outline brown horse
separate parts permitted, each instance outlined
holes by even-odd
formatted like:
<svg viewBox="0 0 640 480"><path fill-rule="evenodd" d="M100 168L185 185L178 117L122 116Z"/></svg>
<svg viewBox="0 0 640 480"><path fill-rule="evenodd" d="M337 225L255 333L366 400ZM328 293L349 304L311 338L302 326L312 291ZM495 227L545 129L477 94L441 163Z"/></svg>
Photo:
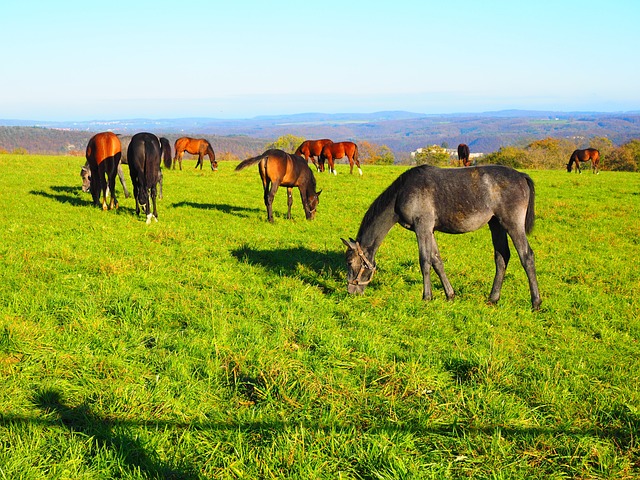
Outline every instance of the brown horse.
<svg viewBox="0 0 640 480"><path fill-rule="evenodd" d="M276 149L271 149L258 156L243 161L234 169L238 171L257 163L264 188L264 200L267 211L269 222L273 222L273 212L272 205L274 197L280 185L287 187L288 203L288 211L287 218L291 220L291 207L293 202L292 193L293 187L298 187L307 220L314 220L320 192L316 192L316 181L312 171L303 157Z"/></svg>
<svg viewBox="0 0 640 480"><path fill-rule="evenodd" d="M304 156L308 163L311 158L312 164L316 167L317 171L324 171L324 163L319 167L318 160L324 146L328 144L333 143L331 139L321 139L319 140L307 140L302 143L293 154Z"/></svg>
<svg viewBox="0 0 640 480"><path fill-rule="evenodd" d="M346 156L348 158L350 165L350 173L353 173L353 168L354 162L357 166L361 176L362 174L358 157L358 148L356 144L352 142L339 142L325 145L323 148L319 158L319 162L322 167L321 171L324 171L324 161L326 160L329 165L329 171L332 173L337 174L335 170L335 160L340 159Z"/></svg>
<svg viewBox="0 0 640 480"><path fill-rule="evenodd" d="M463 166L467 167L471 165L470 158L469 160L470 155L470 151L468 146L465 144L459 144L457 149L458 153L459 163Z"/></svg>
<svg viewBox="0 0 640 480"><path fill-rule="evenodd" d="M112 209L118 207L115 191L115 187L116 177L121 158L121 144L119 139L113 132L103 132L95 135L90 139L86 148L86 159L91 172L91 176L93 180L90 188L94 205L100 206L100 194L102 191L102 206L103 210ZM110 191L110 202L108 207L106 202L107 190L107 186Z"/></svg>
<svg viewBox="0 0 640 480"><path fill-rule="evenodd" d="M196 139L188 137L182 137L177 139L174 146L175 148L175 154L173 166L174 170L176 166L176 162L179 162L180 170L182 170L182 158L185 151L190 154L194 155L198 154L198 160L195 168L198 168L199 165L201 170L202 168L204 155L208 155L211 163L211 169L216 172L217 168L217 162L215 158L215 154L209 142L205 139Z"/></svg>
<svg viewBox="0 0 640 480"><path fill-rule="evenodd" d="M600 155L598 150L593 148L581 149L583 150L578 149L573 152L567 165L567 172L572 172L572 166L575 162L576 172L582 173L579 164L581 162L591 161L591 165L593 173L595 174L599 173L599 167Z"/></svg>

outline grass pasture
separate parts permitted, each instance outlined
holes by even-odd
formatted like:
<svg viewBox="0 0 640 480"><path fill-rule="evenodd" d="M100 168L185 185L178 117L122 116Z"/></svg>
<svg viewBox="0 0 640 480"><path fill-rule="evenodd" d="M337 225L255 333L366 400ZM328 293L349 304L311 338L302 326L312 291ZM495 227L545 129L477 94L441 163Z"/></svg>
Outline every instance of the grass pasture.
<svg viewBox="0 0 640 480"><path fill-rule="evenodd" d="M394 226L377 255L379 271L362 297L347 296L342 237L354 236L367 206L403 169L399 167L364 167L364 177L350 176L345 165L337 165L339 175L316 174L321 194L316 221L307 222L296 190L291 221L286 220L286 192L281 188L274 204L275 223L267 223L257 167L234 173L235 164L222 162L217 172L194 170L195 161L184 161L184 171L164 170L164 198L158 202L159 222L148 225L134 213L134 201L120 196L120 209L107 212L94 208L80 188L81 157L0 156L0 479L183 478L339 478L370 479L427 478L632 478L640 475L640 297L640 175L631 173L569 174L563 171L529 171L537 187L537 224L531 236L543 302L540 312L531 312L526 277L514 251L498 306L487 305L494 270L489 227L467 235L437 235L446 270L458 297L449 303L434 273L434 301L423 303L415 234Z"/></svg>

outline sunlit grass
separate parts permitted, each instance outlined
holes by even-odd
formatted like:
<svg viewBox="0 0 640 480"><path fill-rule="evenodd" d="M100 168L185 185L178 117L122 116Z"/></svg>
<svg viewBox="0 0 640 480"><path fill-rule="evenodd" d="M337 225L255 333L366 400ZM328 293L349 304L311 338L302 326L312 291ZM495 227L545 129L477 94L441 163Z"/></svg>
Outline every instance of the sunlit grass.
<svg viewBox="0 0 640 480"><path fill-rule="evenodd" d="M295 191L292 222L286 220L286 193L279 191L274 204L275 223L268 224L257 170L233 171L234 164L222 162L218 172L194 170L188 161L184 171L165 171L164 199L158 203L159 222L149 226L135 215L133 200L120 198L121 209L105 212L91 206L89 195L79 191L81 158L0 155L0 476L4 478L423 478L629 478L638 474L639 340L640 176L626 173L570 174L560 171L530 171L537 188L537 224L529 240L534 249L543 304L540 312L532 313L525 273L514 254L497 307L486 303L494 270L489 229L458 236L436 234L447 272L457 296L449 303L434 274L434 301L421 302L422 285L414 233L394 227L376 257L380 270L362 297L347 296L342 237L354 236L368 204L403 171L400 167L364 167L364 177L348 175L346 166L338 166L339 175L317 174L322 193L316 221L307 222Z"/></svg>

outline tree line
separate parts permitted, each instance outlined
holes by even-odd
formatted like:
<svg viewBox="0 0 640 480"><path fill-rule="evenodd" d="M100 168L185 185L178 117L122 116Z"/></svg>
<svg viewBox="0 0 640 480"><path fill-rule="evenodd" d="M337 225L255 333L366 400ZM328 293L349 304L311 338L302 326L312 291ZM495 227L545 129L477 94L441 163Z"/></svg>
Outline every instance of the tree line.
<svg viewBox="0 0 640 480"><path fill-rule="evenodd" d="M567 164L574 150L588 147L598 149L600 153L600 166L601 170L640 172L640 139L633 139L621 145L616 147L611 140L605 137L593 137L586 146L570 140L549 137L544 139L531 142L524 146L504 146L497 151L484 155L478 159L476 163L487 164L496 164L508 166L518 169L563 169ZM458 164L457 156L450 155L443 146L434 146L426 148L416 154L415 159L416 165L427 164L438 166L453 166Z"/></svg>
<svg viewBox="0 0 640 480"><path fill-rule="evenodd" d="M483 156L476 162L486 164L499 164L521 169L561 169L565 167L573 151L578 148L597 148L600 152L602 170L640 172L640 139L632 139L616 147L608 137L591 137L588 142L581 138L571 139L549 137L520 146L509 145L501 147L496 151ZM84 156L85 147L93 132L79 131L65 131L36 127L0 127L0 153L29 154L62 154ZM240 135L228 136L208 136L220 161L236 161L256 155L269 148L278 148L292 153L307 138L300 136L286 134L273 141ZM364 164L390 165L396 163L404 163L427 164L439 166L456 166L458 162L457 156L448 154L446 145L426 147L413 158L398 158L387 145L381 145L365 140L358 140L360 161ZM173 143L181 134L163 134Z"/></svg>

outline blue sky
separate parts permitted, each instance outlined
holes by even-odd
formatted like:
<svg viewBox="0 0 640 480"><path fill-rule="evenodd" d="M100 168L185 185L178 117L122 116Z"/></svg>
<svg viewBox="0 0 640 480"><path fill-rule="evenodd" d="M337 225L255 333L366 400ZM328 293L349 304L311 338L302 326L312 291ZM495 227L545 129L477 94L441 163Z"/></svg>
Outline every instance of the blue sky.
<svg viewBox="0 0 640 480"><path fill-rule="evenodd" d="M640 0L541 0L524 2L483 0L307 1L192 0L172 1L3 0L0 4L1 29L0 119L71 120L196 117L236 118L310 112L341 113L404 110L429 114L517 109L572 111L640 111Z"/></svg>

